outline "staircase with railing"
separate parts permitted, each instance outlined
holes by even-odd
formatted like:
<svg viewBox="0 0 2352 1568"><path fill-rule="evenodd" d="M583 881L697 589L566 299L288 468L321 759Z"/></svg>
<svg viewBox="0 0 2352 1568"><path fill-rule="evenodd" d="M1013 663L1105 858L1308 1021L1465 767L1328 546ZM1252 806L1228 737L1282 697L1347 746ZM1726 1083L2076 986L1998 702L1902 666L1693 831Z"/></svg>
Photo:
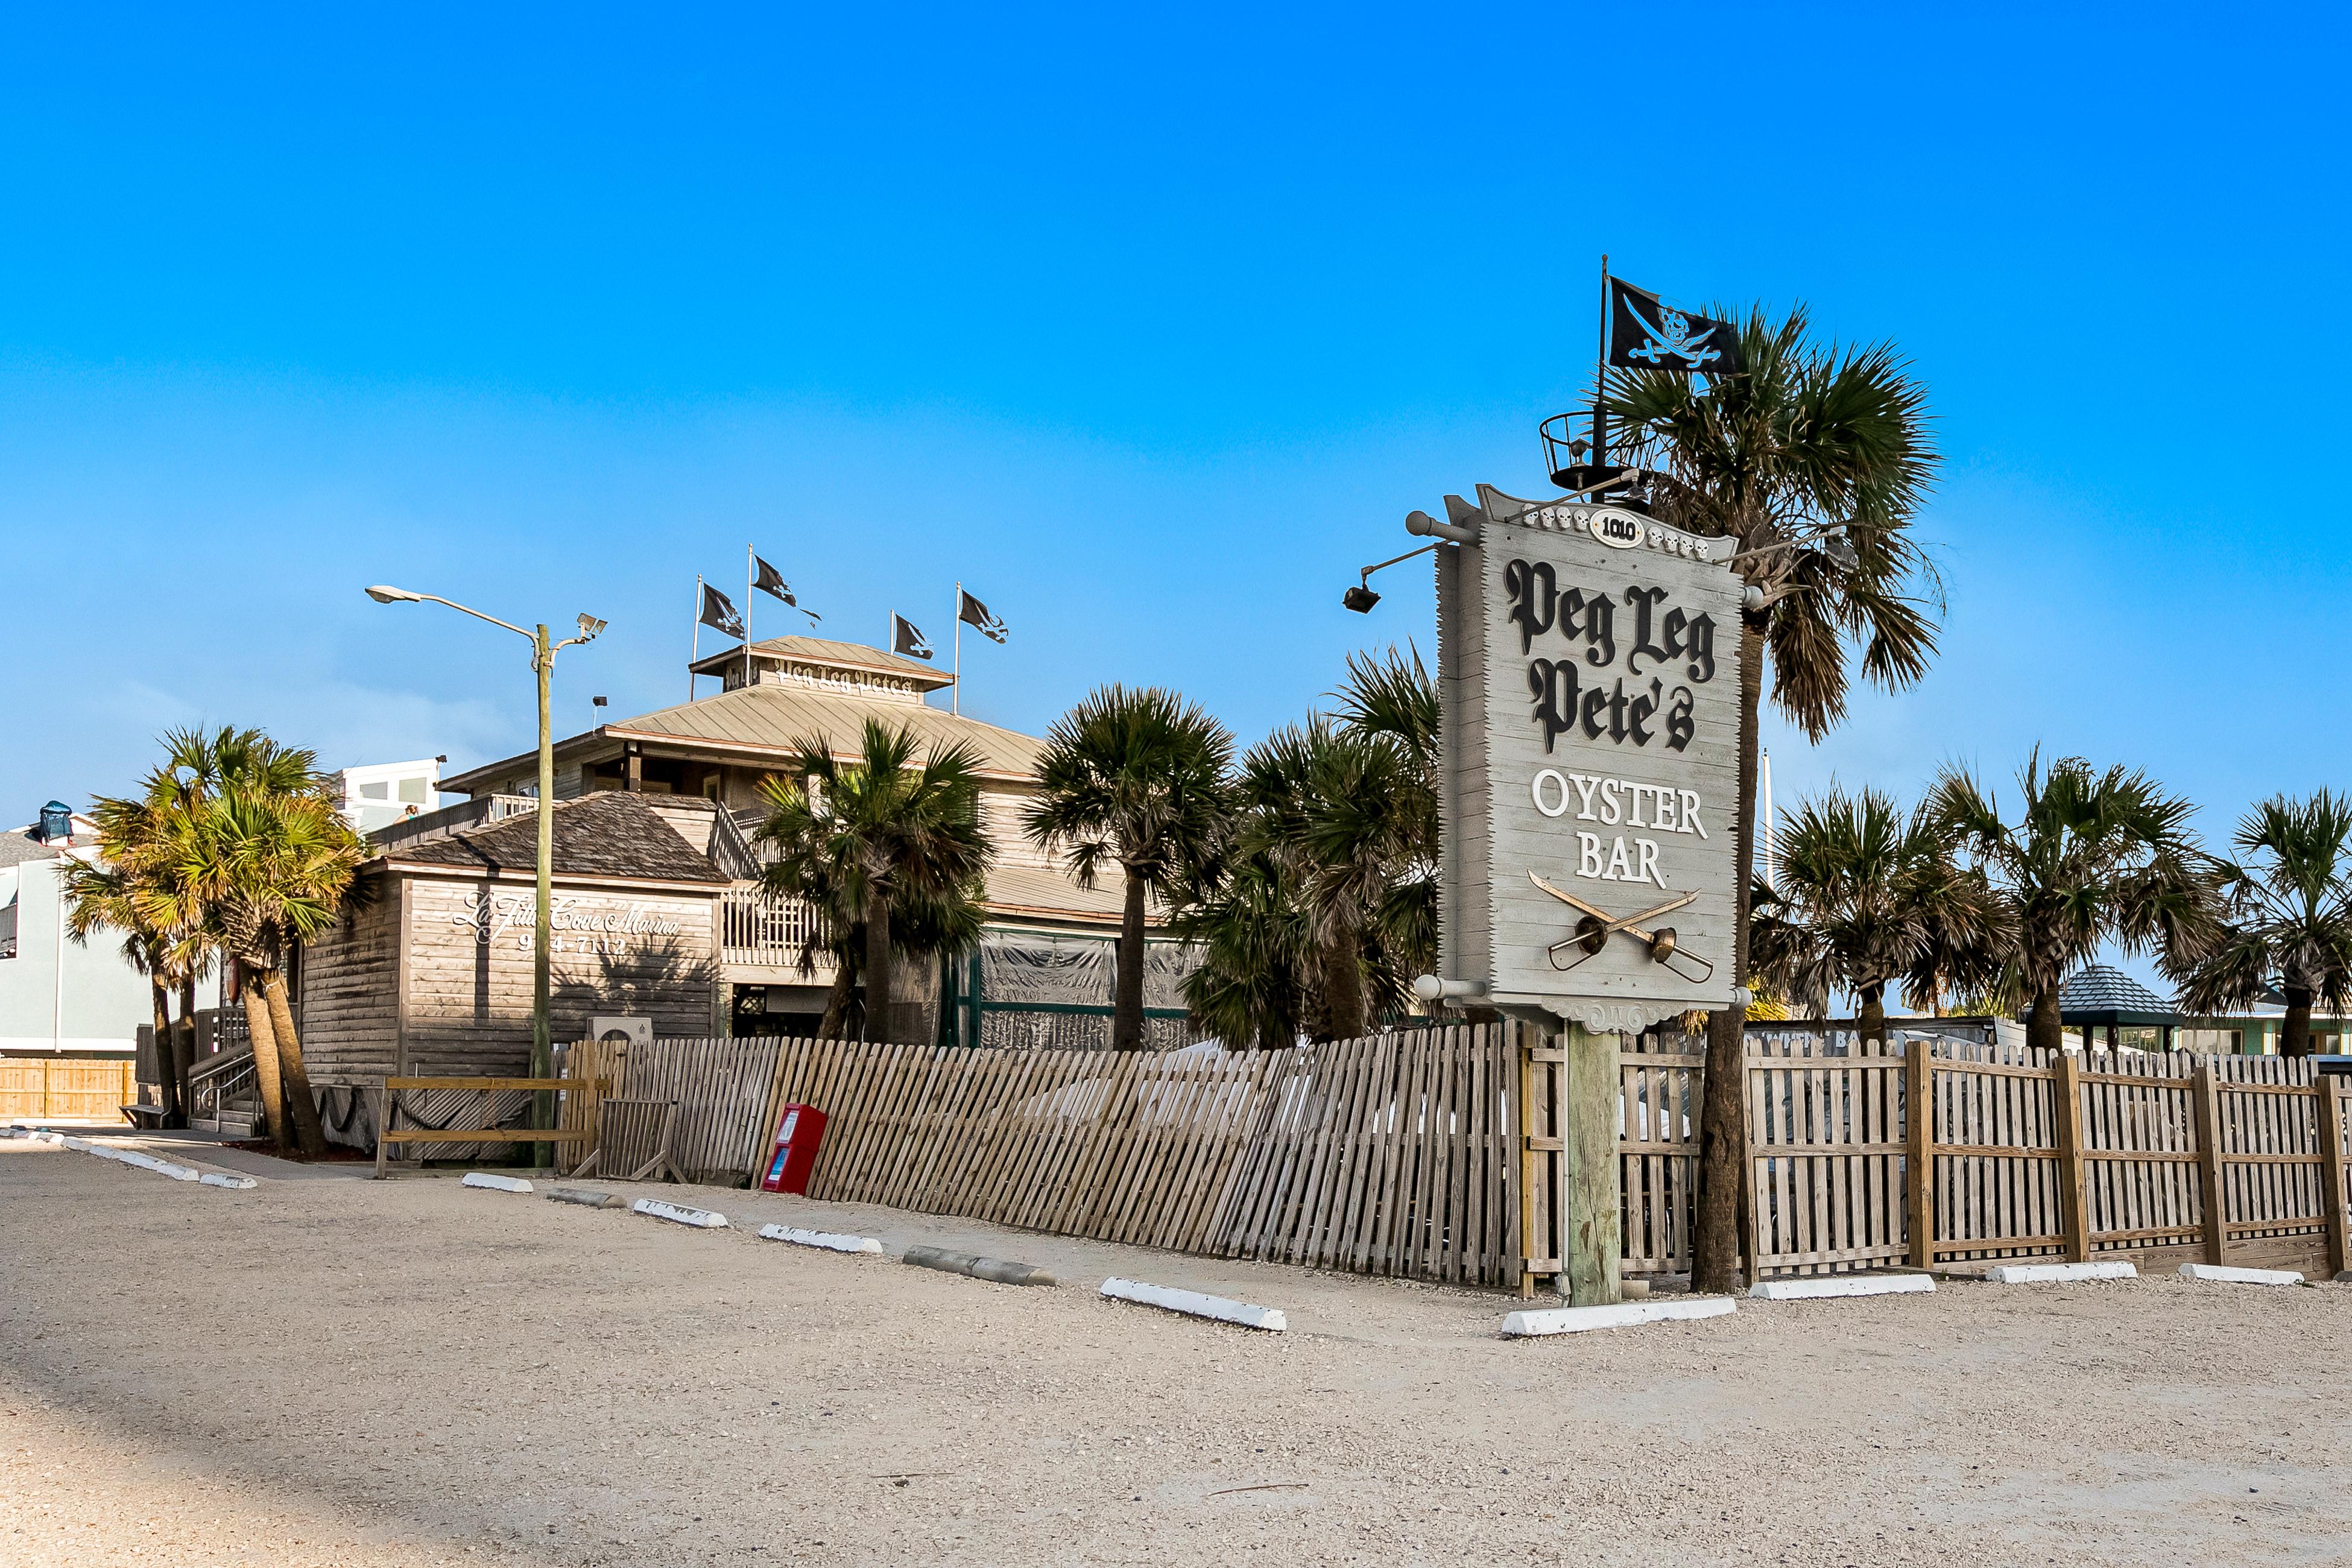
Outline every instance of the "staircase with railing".
<svg viewBox="0 0 2352 1568"><path fill-rule="evenodd" d="M250 1041L200 1058L189 1073L189 1123L192 1128L237 1138L251 1137L260 1119L260 1106Z"/></svg>

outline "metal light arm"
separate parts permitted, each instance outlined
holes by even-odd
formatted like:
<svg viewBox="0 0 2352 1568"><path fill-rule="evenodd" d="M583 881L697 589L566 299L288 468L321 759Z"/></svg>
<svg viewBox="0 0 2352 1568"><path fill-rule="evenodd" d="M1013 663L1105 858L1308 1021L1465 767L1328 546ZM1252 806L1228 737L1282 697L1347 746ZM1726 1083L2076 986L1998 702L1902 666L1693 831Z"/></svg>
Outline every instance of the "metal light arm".
<svg viewBox="0 0 2352 1568"><path fill-rule="evenodd" d="M535 640L534 634L528 630L443 597L427 594L415 595L415 599L440 604L506 629L528 639Z"/></svg>
<svg viewBox="0 0 2352 1568"><path fill-rule="evenodd" d="M1368 583L1369 576L1376 572L1435 550L1439 542L1433 542L1396 557L1361 568L1359 580Z"/></svg>

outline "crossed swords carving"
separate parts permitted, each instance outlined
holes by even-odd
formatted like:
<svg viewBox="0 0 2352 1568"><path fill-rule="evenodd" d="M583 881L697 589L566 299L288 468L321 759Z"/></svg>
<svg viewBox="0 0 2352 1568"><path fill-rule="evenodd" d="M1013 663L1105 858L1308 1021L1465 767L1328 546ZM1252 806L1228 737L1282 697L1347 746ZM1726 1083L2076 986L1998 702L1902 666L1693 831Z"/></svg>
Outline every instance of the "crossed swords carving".
<svg viewBox="0 0 2352 1568"><path fill-rule="evenodd" d="M1603 949L1611 933L1622 932L1647 946L1651 958L1684 979L1701 984L1712 977L1713 963L1678 947L1674 928L1644 929L1640 923L1692 903L1698 895L1685 892L1656 906L1622 917L1614 917L1554 885L1531 870L1528 878L1539 889L1581 913L1574 936L1549 947L1548 955L1555 968L1563 972L1574 969ZM1582 950L1570 963L1561 963L1562 952L1574 949Z"/></svg>

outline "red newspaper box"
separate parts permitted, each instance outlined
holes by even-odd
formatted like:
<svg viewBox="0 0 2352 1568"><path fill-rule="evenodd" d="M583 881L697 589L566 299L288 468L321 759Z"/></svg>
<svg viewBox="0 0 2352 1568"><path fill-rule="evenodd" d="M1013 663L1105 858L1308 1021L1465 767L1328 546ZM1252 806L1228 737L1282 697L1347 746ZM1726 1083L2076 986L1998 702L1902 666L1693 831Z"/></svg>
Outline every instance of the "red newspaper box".
<svg viewBox="0 0 2352 1568"><path fill-rule="evenodd" d="M760 1186L765 1191L804 1195L817 1155L826 1119L824 1112L803 1103L785 1106L774 1141L773 1149Z"/></svg>

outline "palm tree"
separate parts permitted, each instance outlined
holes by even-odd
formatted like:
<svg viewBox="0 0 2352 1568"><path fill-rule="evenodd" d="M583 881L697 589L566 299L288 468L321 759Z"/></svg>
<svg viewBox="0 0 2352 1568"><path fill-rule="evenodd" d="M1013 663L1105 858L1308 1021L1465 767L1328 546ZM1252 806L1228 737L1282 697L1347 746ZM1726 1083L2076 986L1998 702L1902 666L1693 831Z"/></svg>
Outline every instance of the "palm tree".
<svg viewBox="0 0 2352 1568"><path fill-rule="evenodd" d="M163 883L169 870L157 863L153 853L173 805L158 795L155 774L150 777L147 799L99 798L93 805L100 863L75 863L68 868L68 930L79 943L102 929L121 933L124 956L151 984L158 1070L166 1125L183 1126L188 1107L187 1079L194 1053L194 985L211 965L214 940L209 931L179 923L171 892ZM177 1028L171 1020L170 999L176 989L181 1008Z"/></svg>
<svg viewBox="0 0 2352 1568"><path fill-rule="evenodd" d="M1051 727L1034 770L1041 791L1024 812L1024 828L1038 846L1067 856L1079 886L1092 888L1102 870L1114 863L1123 874L1125 900L1118 946L1113 1047L1137 1050L1143 1046L1144 934L1150 894L1158 889L1165 897L1181 887L1213 887L1230 825L1225 776L1234 751L1230 733L1202 709L1171 691L1111 685L1094 691Z"/></svg>
<svg viewBox="0 0 2352 1568"><path fill-rule="evenodd" d="M2128 954L2156 948L2170 969L2184 970L2208 951L2218 933L2217 888L2187 824L2195 807L2141 773L2116 766L2100 775L2082 758L2065 758L2042 770L2036 752L2020 773L2021 816L2014 826L2003 821L1995 796L1962 768L1946 767L1931 791L1925 807L1957 836L1962 853L1986 873L2004 905L2002 917L2015 935L2011 989L2029 1000L2028 1044L2053 1052L2063 1047L2059 988L2064 979L2110 941Z"/></svg>
<svg viewBox="0 0 2352 1568"><path fill-rule="evenodd" d="M771 888L809 900L824 915L834 932L838 970L820 1035L836 1038L845 1026L853 956L865 990L866 1039L887 1039L895 952L936 952L977 931L976 904L994 851L980 823L976 754L959 744L916 762L919 742L911 729L866 720L856 761L839 761L824 737L801 740L790 776L770 776L761 785L769 814L759 833L779 854L766 876Z"/></svg>
<svg viewBox="0 0 2352 1568"><path fill-rule="evenodd" d="M1949 832L1926 810L1903 815L1890 795L1872 788L1852 795L1834 788L1781 816L1778 884L1754 888L1749 953L1751 971L1763 984L1817 1013L1825 1013L1832 992L1852 992L1859 1000L1857 1032L1862 1039L1885 1042L1885 994L1891 983L1909 981L1907 1001L1920 1005L1920 994L1999 968L2007 948L1997 899L1980 872L1956 863Z"/></svg>
<svg viewBox="0 0 2352 1568"><path fill-rule="evenodd" d="M1318 1039L1350 1037L1369 1029L1374 1014L1403 1004L1410 978L1434 966L1436 906L1438 706L1435 688L1416 653L1350 657L1334 716L1280 730L1244 755L1233 787L1235 819L1220 881L1181 891L1171 929L1197 946L1202 961L1186 984L1187 1003L1199 1026L1223 1039L1269 1047L1292 1044L1302 1031Z"/></svg>
<svg viewBox="0 0 2352 1568"><path fill-rule="evenodd" d="M2263 803L2243 817L2233 837L2238 860L2221 863L2221 892L2227 906L2226 924L2210 948L2175 974L2181 1006L2192 1012L2213 1013L2253 1005L2273 984L2287 1001L2280 1051L2293 1057L2311 1054L2310 1018L2315 1000L2340 1013L2352 994L2352 858L2346 853L2352 837L2352 800L2323 789L2306 800L2295 802L2282 795Z"/></svg>
<svg viewBox="0 0 2352 1568"><path fill-rule="evenodd" d="M1768 658L1774 705L1814 740L1843 718L1850 684L1848 659L1857 654L1863 677L1893 690L1916 682L1934 650L1935 573L1909 531L1939 461L1927 434L1925 389L1889 344L1845 350L1813 343L1801 305L1776 322L1756 309L1739 323L1747 373L1707 381L1668 372L1611 372L1603 403L1629 436L1624 456L1651 474L1650 507L1662 520L1699 534L1737 540L1734 560L1750 591L1741 619L1739 799L1735 838L1734 973L1746 980L1749 893L1753 875L1759 720ZM1742 1010L1729 1007L1711 1015L1701 1132L1700 1190L1694 1239L1696 1289L1724 1291L1735 1286L1744 1038Z"/></svg>
<svg viewBox="0 0 2352 1568"><path fill-rule="evenodd" d="M137 858L158 922L209 934L236 961L265 1118L274 1140L317 1157L326 1147L285 984L285 967L299 946L322 933L342 913L367 848L349 826L312 752L281 746L258 731L223 728L211 735L184 731L166 737L167 763L150 782L150 794L173 802L158 818L154 842Z"/></svg>
<svg viewBox="0 0 2352 1568"><path fill-rule="evenodd" d="M1381 811L1393 824L1389 885L1381 897L1373 919L1387 965L1400 972L1399 985L1436 968L1440 837L1440 701L1437 687L1414 648L1402 656L1393 647L1381 659L1352 654L1348 660L1349 673L1335 693L1341 729L1367 741L1386 741L1400 748L1411 767L1381 770L1396 793Z"/></svg>
<svg viewBox="0 0 2352 1568"><path fill-rule="evenodd" d="M121 951L126 963L150 983L152 1016L164 1124L168 1127L185 1126L184 1075L176 1063L170 1008L170 933L147 923L140 912L135 881L127 872L110 864L93 864L68 858L63 869L68 931L79 946L100 930L122 932Z"/></svg>

